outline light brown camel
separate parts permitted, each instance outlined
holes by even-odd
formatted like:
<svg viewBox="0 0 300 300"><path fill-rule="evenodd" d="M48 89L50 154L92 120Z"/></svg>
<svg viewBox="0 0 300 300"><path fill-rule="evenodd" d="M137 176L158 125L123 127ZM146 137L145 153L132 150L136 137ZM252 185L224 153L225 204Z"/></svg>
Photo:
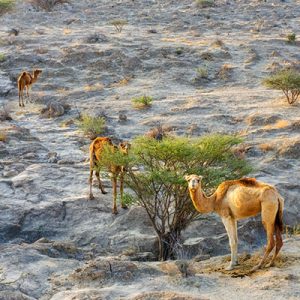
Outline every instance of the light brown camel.
<svg viewBox="0 0 300 300"><path fill-rule="evenodd" d="M274 187L262 182L260 182L253 178L245 178L237 180L227 181L220 184L214 194L208 197L202 192L201 183L202 177L197 175L188 175L184 177L188 181L189 193L196 210L202 213L216 212L220 216L228 234L231 251L231 262L227 270L232 270L238 264L237 255L237 245L238 241L237 230L237 220L256 215L261 212L262 222L267 234L267 244L263 257L257 266L252 269L252 271L259 269L265 262L270 253L274 247L275 243L273 235L276 234L276 246L274 254L269 265L272 265L283 244L281 234L283 230L283 213L284 201L278 192Z"/></svg>
<svg viewBox="0 0 300 300"><path fill-rule="evenodd" d="M43 71L39 69L35 69L32 75L28 72L25 71L21 73L19 77L18 78L18 88L19 102L19 106L25 106L24 103L23 98L24 94L24 90L26 87L27 97L28 100L29 96L29 89L30 89L32 84L36 82L39 76L42 72ZM22 99L22 104L21 102Z"/></svg>
<svg viewBox="0 0 300 300"><path fill-rule="evenodd" d="M107 145L111 146L112 152L118 149L127 156L130 146L129 142L123 142L116 146L113 144L111 139L107 137L98 137L91 143L90 148L90 175L89 179L90 189L89 198L90 200L94 199L92 191L93 172L96 165L101 160L101 156L105 146ZM110 165L109 169L111 177L113 189L113 208L112 210L113 214L118 214L116 202L117 196L117 181L118 175L120 178L120 187L121 207L125 209L128 207L124 203L123 195L124 187L124 176L126 171L124 166L114 165ZM103 194L108 193L105 191L100 178L99 169L96 170L96 176L99 184L99 188Z"/></svg>

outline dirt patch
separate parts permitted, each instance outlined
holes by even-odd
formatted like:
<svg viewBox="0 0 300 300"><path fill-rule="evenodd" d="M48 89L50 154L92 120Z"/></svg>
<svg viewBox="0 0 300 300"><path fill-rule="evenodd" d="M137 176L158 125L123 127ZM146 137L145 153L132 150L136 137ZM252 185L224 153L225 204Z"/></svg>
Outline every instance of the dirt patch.
<svg viewBox="0 0 300 300"><path fill-rule="evenodd" d="M203 266L197 268L197 273L213 273L218 272L227 275L231 277L241 277L249 276L253 277L260 276L270 270L273 267L265 267L261 269L254 272L253 273L252 268L256 266L260 261L262 257L261 253L255 253L252 255L246 253L239 256L239 264L234 270L228 271L226 269L230 261L230 256L225 257L220 261L215 261L211 263L207 263ZM300 256L281 254L280 253L275 262L274 267L282 269L294 264L296 262L300 261ZM270 260L271 256L270 255L267 265Z"/></svg>
<svg viewBox="0 0 300 300"><path fill-rule="evenodd" d="M130 299L133 300L152 300L156 299L167 300L206 300L209 298L198 297L190 296L186 294L177 293L171 292L151 292L149 293L143 293L133 298Z"/></svg>

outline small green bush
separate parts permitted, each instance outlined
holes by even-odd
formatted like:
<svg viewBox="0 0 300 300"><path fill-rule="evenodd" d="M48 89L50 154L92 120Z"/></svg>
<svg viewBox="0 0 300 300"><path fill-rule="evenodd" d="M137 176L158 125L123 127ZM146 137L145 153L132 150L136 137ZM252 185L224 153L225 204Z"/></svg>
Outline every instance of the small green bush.
<svg viewBox="0 0 300 300"><path fill-rule="evenodd" d="M40 9L48 11L52 11L54 7L60 4L70 3L70 1L68 0L30 0L30 2L36 9L40 10Z"/></svg>
<svg viewBox="0 0 300 300"><path fill-rule="evenodd" d="M152 104L153 98L149 96L145 96L145 95L140 97L134 98L131 100L134 107L140 109L147 108L151 106Z"/></svg>
<svg viewBox="0 0 300 300"><path fill-rule="evenodd" d="M208 71L207 67L199 67L199 69L198 67L196 71L197 73L197 79L204 79L202 78L207 79L208 77Z"/></svg>
<svg viewBox="0 0 300 300"><path fill-rule="evenodd" d="M213 7L215 5L214 0L196 0L196 6L200 8L204 8Z"/></svg>
<svg viewBox="0 0 300 300"><path fill-rule="evenodd" d="M109 23L114 26L117 32L121 32L125 24L126 26L127 22L128 21L121 19L117 19L113 20Z"/></svg>
<svg viewBox="0 0 300 300"><path fill-rule="evenodd" d="M295 33L291 33L287 35L287 42L293 44L291 43L295 43L296 39L296 34Z"/></svg>
<svg viewBox="0 0 300 300"><path fill-rule="evenodd" d="M6 57L5 56L3 53L0 53L0 63L5 61Z"/></svg>
<svg viewBox="0 0 300 300"><path fill-rule="evenodd" d="M102 117L95 117L85 114L86 115L82 115L78 123L79 128L87 135L91 137L92 139L96 137L98 135L103 133L105 128L105 119Z"/></svg>
<svg viewBox="0 0 300 300"><path fill-rule="evenodd" d="M15 1L13 0L0 0L0 15L1 15L12 10L13 9L15 5Z"/></svg>
<svg viewBox="0 0 300 300"><path fill-rule="evenodd" d="M263 80L263 84L268 87L273 89L282 90L286 97L289 104L292 104L296 102L300 93L300 73L297 71L293 69L283 69L285 70L281 70L273 75Z"/></svg>

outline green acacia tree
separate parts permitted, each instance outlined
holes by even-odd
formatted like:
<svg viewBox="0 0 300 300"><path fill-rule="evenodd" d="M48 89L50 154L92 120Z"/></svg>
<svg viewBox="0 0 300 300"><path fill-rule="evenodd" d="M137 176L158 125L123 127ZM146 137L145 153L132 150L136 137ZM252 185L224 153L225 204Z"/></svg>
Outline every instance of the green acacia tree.
<svg viewBox="0 0 300 300"><path fill-rule="evenodd" d="M273 89L282 90L286 97L289 104L292 104L296 102L300 93L300 73L297 71L293 69L284 69L274 74L263 80L263 84L268 87Z"/></svg>
<svg viewBox="0 0 300 300"><path fill-rule="evenodd" d="M133 192L135 201L144 207L158 237L159 247L159 260L176 258L178 246L181 242L181 232L197 217L198 213L194 208L188 194L186 182L183 178L185 174L197 173L204 176L204 186L208 192L224 180L238 178L250 172L251 168L246 161L236 157L233 153L232 147L240 143L241 139L233 136L221 135L211 135L200 138L169 137L159 141L145 137L138 137L133 141L131 150L128 156L121 155L117 152L105 151L101 164L108 166L112 164L127 165L128 172L125 177L125 185Z"/></svg>

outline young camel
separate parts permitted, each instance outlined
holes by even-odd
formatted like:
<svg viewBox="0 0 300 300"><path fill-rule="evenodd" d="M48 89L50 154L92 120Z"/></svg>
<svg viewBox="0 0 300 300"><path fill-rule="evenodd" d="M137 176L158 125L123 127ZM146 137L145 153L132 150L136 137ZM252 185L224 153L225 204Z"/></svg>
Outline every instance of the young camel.
<svg viewBox="0 0 300 300"><path fill-rule="evenodd" d="M261 212L262 222L267 234L267 245L263 257L257 266L252 269L252 272L260 268L265 262L275 245L273 236L275 231L276 239L276 245L275 252L268 266L272 266L274 261L280 250L283 244L281 234L283 230L283 213L284 201L278 192L274 187L262 182L260 182L253 178L245 178L237 180L227 181L220 184L214 194L208 197L203 192L201 186L202 177L195 175L188 175L184 177L188 182L190 196L196 210L202 213L216 212L221 218L228 235L231 251L231 260L230 264L226 270L231 270L238 264L237 251L238 236L237 235L237 220L256 215Z"/></svg>
<svg viewBox="0 0 300 300"><path fill-rule="evenodd" d="M120 143L118 147L113 144L110 138L106 137L98 137L91 143L90 148L90 175L89 179L90 189L89 198L90 200L94 199L92 191L93 172L96 165L101 159L101 155L105 146L107 145L111 146L112 151L115 151L117 149L121 149L119 150L127 156L130 145L128 142L124 142ZM120 188L121 206L124 210L128 207L123 203L124 179L124 175L126 170L124 166L111 165L109 169L111 176L112 183L113 189L113 205L112 214L118 214L116 202L117 196L117 181L118 175L120 178ZM96 176L99 184L99 188L103 194L108 193L105 191L101 181L99 173L99 168L96 172Z"/></svg>
<svg viewBox="0 0 300 300"><path fill-rule="evenodd" d="M19 106L25 106L24 103L23 98L24 94L24 90L26 87L27 97L28 100L29 96L29 89L30 89L32 84L36 82L39 76L42 72L43 71L39 69L35 69L33 72L33 75L26 71L22 72L18 78L18 88L19 102ZM22 99L22 104L21 102Z"/></svg>

